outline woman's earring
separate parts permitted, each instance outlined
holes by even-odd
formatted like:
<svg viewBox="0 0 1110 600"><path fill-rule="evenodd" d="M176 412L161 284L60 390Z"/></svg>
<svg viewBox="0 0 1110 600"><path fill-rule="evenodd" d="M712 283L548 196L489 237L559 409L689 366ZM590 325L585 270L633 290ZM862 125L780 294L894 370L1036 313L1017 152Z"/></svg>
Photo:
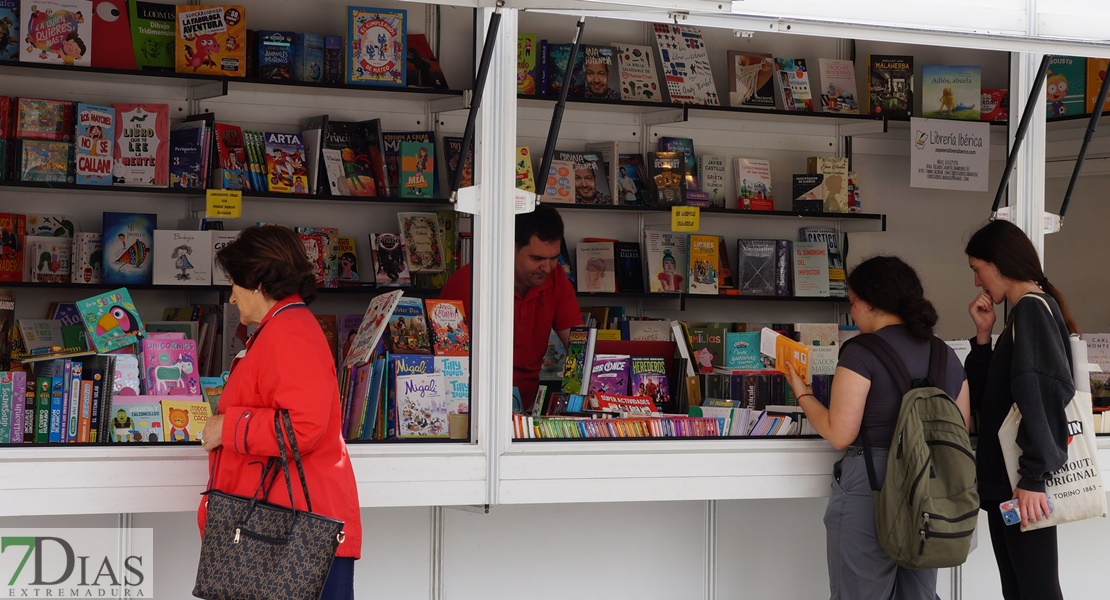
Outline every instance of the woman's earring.
<svg viewBox="0 0 1110 600"><path fill-rule="evenodd" d="M260 292L260 288L258 288L254 290L253 289L253 293L258 293Z"/></svg>

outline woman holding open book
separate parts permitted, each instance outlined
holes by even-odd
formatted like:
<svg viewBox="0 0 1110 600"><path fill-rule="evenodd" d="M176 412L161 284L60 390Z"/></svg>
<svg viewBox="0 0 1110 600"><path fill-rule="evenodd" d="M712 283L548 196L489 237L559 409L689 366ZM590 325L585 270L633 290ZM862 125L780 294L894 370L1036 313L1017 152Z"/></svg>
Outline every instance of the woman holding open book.
<svg viewBox="0 0 1110 600"><path fill-rule="evenodd" d="M899 566L880 545L876 534L874 501L863 448L865 439L869 442L877 482L884 480L887 458L904 391L899 389L879 358L858 342L843 346L831 386L829 406L824 406L792 366L786 374L800 406L816 431L844 454L834 467L830 498L824 519L827 535L827 557L831 599L935 599L937 569L910 569ZM937 315L933 306L924 296L922 286L914 269L897 257L877 256L863 262L851 271L847 281L851 316L862 334L874 334L887 343L904 363L911 379L925 378L929 370L931 342ZM952 349L945 349L949 354L942 388L954 399L964 417L965 425L969 423L969 395L963 370Z"/></svg>
<svg viewBox="0 0 1110 600"><path fill-rule="evenodd" d="M275 226L245 228L239 236L216 254L216 261L232 281L230 301L238 307L242 324L259 326L246 342L246 349L234 359L216 414L207 421L202 443L209 456L211 474L210 487L228 494L250 497L257 492L264 464L280 454L273 420L278 410L288 410L308 485L312 512L344 521L344 540L339 544L322 599L353 599L353 562L360 557L362 537L358 496L353 470L341 432L342 421L336 372L329 345L317 320L306 306L316 298L316 279L300 239L288 228ZM307 510L305 495L296 484L291 499L285 485L272 485L265 499L272 503ZM202 533L206 522L206 503L202 502L197 516Z"/></svg>

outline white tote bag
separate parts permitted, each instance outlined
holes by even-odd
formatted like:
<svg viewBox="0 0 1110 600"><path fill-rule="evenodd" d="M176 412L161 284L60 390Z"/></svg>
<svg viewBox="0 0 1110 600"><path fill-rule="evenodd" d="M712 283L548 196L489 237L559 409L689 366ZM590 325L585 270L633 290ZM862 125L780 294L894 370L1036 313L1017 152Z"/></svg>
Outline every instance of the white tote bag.
<svg viewBox="0 0 1110 600"><path fill-rule="evenodd" d="M1047 518L1031 523L1021 531L1045 528L1099 516L1105 517L1107 512L1106 496L1097 459L1097 451L1093 423L1092 401L1089 386L1081 383L1088 381L1086 344L1076 336L1071 336L1072 362L1076 393L1065 409L1069 431L1067 460L1062 468L1052 474L1046 482L1046 493L1054 508ZM1022 415L1015 403L999 429L998 435L1011 485L1015 488L1019 480L1018 467L1021 450L1016 441ZM1029 294L1042 302L1050 310L1046 301L1041 297Z"/></svg>

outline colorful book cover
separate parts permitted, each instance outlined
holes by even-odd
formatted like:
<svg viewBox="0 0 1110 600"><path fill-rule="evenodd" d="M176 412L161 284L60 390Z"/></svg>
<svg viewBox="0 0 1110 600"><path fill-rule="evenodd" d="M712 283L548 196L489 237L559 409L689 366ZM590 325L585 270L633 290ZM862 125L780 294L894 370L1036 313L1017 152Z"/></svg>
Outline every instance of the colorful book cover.
<svg viewBox="0 0 1110 600"><path fill-rule="evenodd" d="M461 301L445 299L429 299L425 301L428 320L431 325L433 337L433 354L437 356L470 356L470 343L468 329L464 311L464 306Z"/></svg>
<svg viewBox="0 0 1110 600"><path fill-rule="evenodd" d="M448 185L452 185L455 175L459 168L459 164L462 153L462 137L444 136L443 141L446 172L448 179ZM473 143L466 153L465 160L462 161L462 171L459 182L459 189L473 186Z"/></svg>
<svg viewBox="0 0 1110 600"><path fill-rule="evenodd" d="M626 355L606 354L596 354L591 367L588 394L598 393L627 395L629 388L630 357Z"/></svg>
<svg viewBox="0 0 1110 600"><path fill-rule="evenodd" d="M19 34L21 25L20 20L20 8L21 0L0 0L0 62L14 62L19 60L21 38Z"/></svg>
<svg viewBox="0 0 1110 600"><path fill-rule="evenodd" d="M979 121L981 104L981 66L924 65L922 69L922 117L930 118L957 119Z"/></svg>
<svg viewBox="0 0 1110 600"><path fill-rule="evenodd" d="M69 282L71 275L72 238L62 237L26 236L25 240L27 257L29 269L29 281L48 283L65 283Z"/></svg>
<svg viewBox="0 0 1110 600"><path fill-rule="evenodd" d="M13 343L16 337L11 334L12 327L15 321L15 309L16 299L14 290L5 288L0 288L0 330L8 333L5 335L0 335L0 369L8 369L13 349ZM4 216L0 214L0 219Z"/></svg>
<svg viewBox="0 0 1110 600"><path fill-rule="evenodd" d="M741 332L727 331L724 338L725 348L725 360L724 367L732 369L755 370L763 369L765 366L762 362L760 354L760 333L756 331L748 332Z"/></svg>
<svg viewBox="0 0 1110 600"><path fill-rule="evenodd" d="M151 251L153 247L153 233L157 226L157 215L150 213L131 213L103 212L102 251L105 258L103 262L103 281L108 284L129 285L151 284L152 280L152 266Z"/></svg>
<svg viewBox="0 0 1110 600"><path fill-rule="evenodd" d="M409 375L398 375L395 380L397 420L397 438L442 438L448 436L448 397L445 393L445 384L443 375L433 372Z"/></svg>
<svg viewBox="0 0 1110 600"><path fill-rule="evenodd" d="M73 122L75 107L75 103L69 101L21 97L16 101L15 112L15 137L22 140L71 141L74 127Z"/></svg>
<svg viewBox="0 0 1110 600"><path fill-rule="evenodd" d="M728 50L730 106L737 107L771 109L775 108L775 78L776 70L771 54L756 53Z"/></svg>
<svg viewBox="0 0 1110 600"><path fill-rule="evenodd" d="M294 68L294 31L285 31L260 30L257 34L257 66L258 78L266 80L292 80Z"/></svg>
<svg viewBox="0 0 1110 600"><path fill-rule="evenodd" d="M361 270L355 238L349 237L339 237L337 247L337 258L338 269L337 278L339 287L350 286L361 286L368 287L373 285L372 279L360 275Z"/></svg>
<svg viewBox="0 0 1110 600"><path fill-rule="evenodd" d="M789 99L784 106L785 110L801 112L814 112L813 98L805 59L776 58L774 60L778 72L779 82L782 88L784 97Z"/></svg>
<svg viewBox="0 0 1110 600"><path fill-rule="evenodd" d="M823 176L821 182L824 201L823 211L833 213L848 213L848 159L844 157L815 156L807 158L807 171L811 174L818 174Z"/></svg>
<svg viewBox="0 0 1110 600"><path fill-rule="evenodd" d="M141 341L143 368L143 379L146 392L150 394L177 396L195 396L201 394L199 378L196 341L189 339L172 339L161 337L147 337Z"/></svg>
<svg viewBox="0 0 1110 600"><path fill-rule="evenodd" d="M615 49L609 46L603 46L586 44L581 46L580 51L583 55L584 91L584 99L598 99L621 100L620 81L617 63L617 55Z"/></svg>
<svg viewBox="0 0 1110 600"><path fill-rule="evenodd" d="M658 139L658 151L663 152L672 152L681 153L684 159L685 192L687 200L694 199L693 192L701 192L697 180L697 175L699 170L692 138L671 137L663 136Z"/></svg>
<svg viewBox="0 0 1110 600"><path fill-rule="evenodd" d="M69 215L44 213L26 213L26 235L31 236L60 237L73 237L78 229L75 218Z"/></svg>
<svg viewBox="0 0 1110 600"><path fill-rule="evenodd" d="M618 159L617 187L619 204L628 205L646 205L650 198L651 188L646 178L646 168L642 154L620 154Z"/></svg>
<svg viewBox="0 0 1110 600"><path fill-rule="evenodd" d="M683 154L675 152L648 152L647 157L647 173L653 192L650 204L654 206L679 206L685 204L686 192L685 162Z"/></svg>
<svg viewBox="0 0 1110 600"><path fill-rule="evenodd" d="M382 138L384 149L384 157L388 179L390 183L389 196L400 196L398 185L401 180L400 158L401 154L401 143L406 142L415 142L431 144L434 149L435 136L433 131L415 131L411 132L382 132ZM426 176L430 181L434 181L434 168L430 170L431 174ZM433 150L429 155L435 155Z"/></svg>
<svg viewBox="0 0 1110 600"><path fill-rule="evenodd" d="M432 349L431 340L422 299L414 297L402 297L398 301L389 320L389 340L388 345L391 352L397 354L430 354Z"/></svg>
<svg viewBox="0 0 1110 600"><path fill-rule="evenodd" d="M160 400L165 441L170 442L184 442L200 440L205 425L208 419L212 414L212 408L209 402L200 397L194 400L180 399L164 399Z"/></svg>
<svg viewBox="0 0 1110 600"><path fill-rule="evenodd" d="M1089 114L1095 112L1095 105L1101 86L1106 74L1110 68L1110 59L1098 58L1088 58L1086 61L1086 70L1085 113ZM1110 107L1110 97L1108 97L1103 110L1104 114Z"/></svg>
<svg viewBox="0 0 1110 600"><path fill-rule="evenodd" d="M349 6L347 16L347 83L405 87L407 83L407 10Z"/></svg>
<svg viewBox="0 0 1110 600"><path fill-rule="evenodd" d="M434 143L426 142L405 141L400 143L400 196L412 198L430 198L434 193L433 185L434 163Z"/></svg>
<svg viewBox="0 0 1110 600"><path fill-rule="evenodd" d="M574 152L556 150L554 158L559 160L573 162L574 168L575 204L607 205L613 204L613 198L609 192L610 188L605 171L605 165L600 156L592 152Z"/></svg>
<svg viewBox="0 0 1110 600"><path fill-rule="evenodd" d="M670 402L670 395L667 371L667 360L661 357L638 357L634 356L629 359L630 371L630 395L641 396L653 399L656 405L660 406Z"/></svg>
<svg viewBox="0 0 1110 600"><path fill-rule="evenodd" d="M142 70L174 70L176 22L176 5L138 0L127 1L130 19L129 23L136 66Z"/></svg>
<svg viewBox="0 0 1110 600"><path fill-rule="evenodd" d="M204 177L204 169L207 158L207 144L208 132L201 122L194 121L174 126L171 130L170 137L170 148L169 187L174 188L197 189L204 189L206 185Z"/></svg>
<svg viewBox="0 0 1110 600"><path fill-rule="evenodd" d="M545 202L575 204L574 172L574 163L570 161L552 160L542 200Z"/></svg>
<svg viewBox="0 0 1110 600"><path fill-rule="evenodd" d="M654 293L669 293L684 292L686 288L687 256L687 235L680 233L644 230L644 245L650 291Z"/></svg>
<svg viewBox="0 0 1110 600"><path fill-rule="evenodd" d="M150 442L161 442L165 440L162 419L161 398L143 395L139 396L113 396L108 427L108 441L115 443Z"/></svg>
<svg viewBox="0 0 1110 600"><path fill-rule="evenodd" d="M720 104L713 79L706 45L700 29L695 27L665 23L653 23L655 41L670 102L678 104L695 104L716 106Z"/></svg>
<svg viewBox="0 0 1110 600"><path fill-rule="evenodd" d="M1045 82L1045 107L1048 112L1048 117L1088 113L1086 100L1087 90L1087 59L1082 57L1064 57L1054 54L1048 59L1048 78ZM1099 95L1097 88L1093 96ZM1092 99L1091 103L1092 109L1094 104Z"/></svg>
<svg viewBox="0 0 1110 600"><path fill-rule="evenodd" d="M21 153L18 171L20 181L62 183L74 183L74 175L71 168L73 147L71 143L40 140L25 140L21 142Z"/></svg>
<svg viewBox="0 0 1110 600"><path fill-rule="evenodd" d="M830 297L828 254L828 247L825 241L799 241L793 243L793 270L794 296L801 297Z"/></svg>
<svg viewBox="0 0 1110 600"><path fill-rule="evenodd" d="M577 273L578 291L583 292L617 292L614 247L613 242L583 242L577 244L576 250L577 258Z"/></svg>
<svg viewBox="0 0 1110 600"><path fill-rule="evenodd" d="M552 44L545 41L542 45L541 63L541 93L545 95L556 96L561 93L567 70L567 65L572 45L568 43ZM572 71L568 86L567 98L583 98L585 89L584 72L584 54L580 48L575 59L575 67Z"/></svg>
<svg viewBox="0 0 1110 600"><path fill-rule="evenodd" d="M24 214L0 213L0 281L17 282L22 280L24 261L24 247L26 224L26 218Z"/></svg>
<svg viewBox="0 0 1110 600"><path fill-rule="evenodd" d="M339 262L338 251L339 232L337 228L321 227L297 226L296 231L304 245L307 257L312 265L317 279L317 287L330 288L339 288L338 279Z"/></svg>
<svg viewBox="0 0 1110 600"><path fill-rule="evenodd" d="M409 212L399 212L397 216L401 233L401 238L405 252L405 260L409 270L413 272L442 272L445 268L445 260L442 248L442 242L439 237L437 216L433 213Z"/></svg>
<svg viewBox="0 0 1110 600"><path fill-rule="evenodd" d="M1009 120L1009 90L1000 88L991 89L989 88L983 88L981 95L980 112L982 121L995 121L1004 122ZM1051 110L1051 102L1049 102L1049 109Z"/></svg>
<svg viewBox="0 0 1110 600"><path fill-rule="evenodd" d="M133 71L137 69L126 0L93 0L92 35L95 43L89 43L88 48L91 58L91 66L95 68L116 69Z"/></svg>
<svg viewBox="0 0 1110 600"><path fill-rule="evenodd" d="M158 229L154 231L152 280L155 285L194 285L207 286L211 285L213 260L211 238L211 233L207 231Z"/></svg>
<svg viewBox="0 0 1110 600"><path fill-rule="evenodd" d="M115 132L115 108L104 106L100 106L78 102L76 109L75 156L76 183L90 185L112 185L113 151L113 143Z"/></svg>
<svg viewBox="0 0 1110 600"><path fill-rule="evenodd" d="M868 66L868 79L870 114L887 116L893 118L907 118L913 115L913 55L870 55Z"/></svg>
<svg viewBox="0 0 1110 600"><path fill-rule="evenodd" d="M406 41L407 49L407 69L407 86L439 89L450 89L440 64L425 34L409 34Z"/></svg>
<svg viewBox="0 0 1110 600"><path fill-rule="evenodd" d="M301 134L294 134L265 132L265 141L267 184L269 192L305 194L309 192L307 172L304 159L304 143Z"/></svg>
<svg viewBox="0 0 1110 600"><path fill-rule="evenodd" d="M458 356L435 356L434 361L435 372L440 374L444 378L445 390L447 397L449 414L466 414L470 412L469 393L469 383L470 379L469 358Z"/></svg>
<svg viewBox="0 0 1110 600"><path fill-rule="evenodd" d="M224 377L199 377L200 381L202 392L210 407L210 413L215 415L218 408L219 399L223 392L226 381Z"/></svg>
<svg viewBox="0 0 1110 600"><path fill-rule="evenodd" d="M114 150L113 183L121 185L167 187L169 183L169 107L165 104L112 104L116 112L116 125Z"/></svg>
<svg viewBox="0 0 1110 600"><path fill-rule="evenodd" d="M518 146L517 151L515 169L515 187L518 189L535 193L536 188L531 155L528 147Z"/></svg>
<svg viewBox="0 0 1110 600"><path fill-rule="evenodd" d="M706 235L690 234L688 242L689 254L689 280L688 293L693 294L707 294L714 295L718 293L719 253L717 246L719 242L719 237L715 235Z"/></svg>
<svg viewBox="0 0 1110 600"><path fill-rule="evenodd" d="M215 122L213 125L218 163L213 168L212 184L216 189L249 190L253 188L248 175L249 169L246 146L242 129L238 126Z"/></svg>
<svg viewBox="0 0 1110 600"><path fill-rule="evenodd" d="M582 383L584 372L584 364L587 344L594 331L587 327L571 327L569 334L562 384L562 392L568 394L580 394L582 390Z"/></svg>
<svg viewBox="0 0 1110 600"><path fill-rule="evenodd" d="M136 344L145 333L143 323L134 304L126 288L121 288L78 301L76 305L96 350L101 353L106 353L129 345Z"/></svg>
<svg viewBox="0 0 1110 600"><path fill-rule="evenodd" d="M411 277L405 255L405 249L400 236L394 233L370 233L369 237L374 267L374 280L377 285L388 287L392 286L403 287L409 286L411 282Z"/></svg>
<svg viewBox="0 0 1110 600"><path fill-rule="evenodd" d="M241 5L214 5L210 6L180 5L176 7L175 53L174 66L176 72L234 77L245 77L247 60L246 11Z"/></svg>
<svg viewBox="0 0 1110 600"><path fill-rule="evenodd" d="M537 95L537 90L536 82L538 73L537 68L538 43L536 34L519 33L518 37L517 52L517 94L526 95Z"/></svg>
<svg viewBox="0 0 1110 600"><path fill-rule="evenodd" d="M26 44L21 44L20 62L42 64L60 64L85 67L91 66L91 56L89 51L93 43L92 17L94 3L90 0L36 0L32 2L24 2L20 15L19 32Z"/></svg>
<svg viewBox="0 0 1110 600"><path fill-rule="evenodd" d="M651 48L647 46L630 45L618 43L613 43L617 51L617 66L620 88L620 99L626 101L653 102L663 102L663 92L659 84L657 69Z"/></svg>
<svg viewBox="0 0 1110 600"><path fill-rule="evenodd" d="M823 112L846 114L859 114L854 62L850 60L818 58L819 72L819 96Z"/></svg>
<svg viewBox="0 0 1110 600"><path fill-rule="evenodd" d="M370 358L388 324L389 318L392 314L402 294L402 290L397 290L374 297L369 303L342 366L346 367L367 362Z"/></svg>
<svg viewBox="0 0 1110 600"><path fill-rule="evenodd" d="M737 192L737 205L740 210L774 210L770 162L764 159L736 158L734 162L734 175Z"/></svg>

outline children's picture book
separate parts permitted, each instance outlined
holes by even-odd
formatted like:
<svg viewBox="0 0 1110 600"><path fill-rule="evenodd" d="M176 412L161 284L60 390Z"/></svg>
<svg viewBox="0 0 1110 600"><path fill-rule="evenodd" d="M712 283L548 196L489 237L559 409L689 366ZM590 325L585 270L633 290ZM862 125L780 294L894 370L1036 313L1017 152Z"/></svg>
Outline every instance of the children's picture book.
<svg viewBox="0 0 1110 600"><path fill-rule="evenodd" d="M338 272L337 277L339 286L369 287L373 286L373 279L360 275L361 271L358 252L354 237L339 237L337 246L338 260ZM369 265L370 261L368 259L365 264Z"/></svg>
<svg viewBox="0 0 1110 600"><path fill-rule="evenodd" d="M338 246L339 234L337 228L300 226L295 229L304 246L306 255L313 268L317 283L317 287L330 288L339 287L338 280Z"/></svg>
<svg viewBox="0 0 1110 600"><path fill-rule="evenodd" d="M1051 118L1069 115L1079 115L1085 113L1086 73L1087 59L1083 57L1052 55L1049 60L1049 65L1045 84L1047 117Z"/></svg>
<svg viewBox="0 0 1110 600"><path fill-rule="evenodd" d="M223 376L216 377L200 377L200 380L202 392L210 408L210 414L216 414L220 397L222 394L227 379Z"/></svg>
<svg viewBox="0 0 1110 600"><path fill-rule="evenodd" d="M435 372L443 375L448 405L448 414L466 414L470 412L469 383L470 379L469 358L457 356L435 356L434 361Z"/></svg>
<svg viewBox="0 0 1110 600"><path fill-rule="evenodd" d="M17 326L24 351L31 354L41 351L48 351L53 348L60 349L64 347L61 321L56 319L18 319Z"/></svg>
<svg viewBox="0 0 1110 600"><path fill-rule="evenodd" d="M162 420L161 397L141 395L128 396L113 395L111 399L110 419L107 425L108 436L107 440L114 443L157 442L165 441Z"/></svg>
<svg viewBox="0 0 1110 600"><path fill-rule="evenodd" d="M129 13L126 0L93 0L92 35L96 44L89 44L88 50L91 55L91 66L95 68L117 69L133 71L137 69L132 37L132 31L129 24Z"/></svg>
<svg viewBox="0 0 1110 600"><path fill-rule="evenodd" d="M131 213L103 212L103 232L102 251L105 258L103 262L103 279L104 283L124 285L148 284L152 282L152 253L154 231L157 227L157 215L152 213Z"/></svg>
<svg viewBox="0 0 1110 600"><path fill-rule="evenodd" d="M399 192L401 197L418 198L430 198L434 193L434 143L428 142L405 141L400 143L400 169Z"/></svg>
<svg viewBox="0 0 1110 600"><path fill-rule="evenodd" d="M779 82L784 99L784 109L799 112L814 112L813 99L807 67L805 59L776 58L774 60L778 73Z"/></svg>
<svg viewBox="0 0 1110 600"><path fill-rule="evenodd" d="M1002 88L983 88L981 93L980 112L980 117L981 121L993 121L1004 122L1009 120L1009 90Z"/></svg>
<svg viewBox="0 0 1110 600"><path fill-rule="evenodd" d="M46 283L69 283L71 275L72 238L64 237L27 236L25 240L28 271L26 281Z"/></svg>
<svg viewBox="0 0 1110 600"><path fill-rule="evenodd" d="M654 102L658 103L663 101L663 90L659 84L658 71L651 47L614 43L617 51L617 69L619 77L620 93L620 99L625 101Z"/></svg>
<svg viewBox="0 0 1110 600"><path fill-rule="evenodd" d="M18 32L22 41L19 61L24 63L53 64L86 67L91 66L90 50L93 43L93 2L89 0L35 0L35 2L21 2L20 19Z"/></svg>
<svg viewBox="0 0 1110 600"><path fill-rule="evenodd" d="M617 292L616 284L614 243L605 241L601 242L588 242L584 241L578 243L576 248L577 260L577 274L578 292Z"/></svg>
<svg viewBox="0 0 1110 600"><path fill-rule="evenodd" d="M410 272L442 272L445 268L444 255L438 229L438 221L435 213L407 212L399 212L397 216L399 224L406 263Z"/></svg>
<svg viewBox="0 0 1110 600"><path fill-rule="evenodd" d="M231 282L226 273L215 261L215 254L227 244L233 241L238 237L239 231L229 230L210 230L212 238L211 242L212 248L213 263L211 269L212 285L230 286Z"/></svg>
<svg viewBox="0 0 1110 600"><path fill-rule="evenodd" d="M294 31L284 31L261 30L257 32L257 45L255 49L257 60L257 74L260 79L269 80L292 80L294 68Z"/></svg>
<svg viewBox="0 0 1110 600"><path fill-rule="evenodd" d="M632 356L629 361L630 367L630 395L647 397L652 399L656 405L662 405L670 402L670 394L666 359L659 357Z"/></svg>
<svg viewBox="0 0 1110 600"><path fill-rule="evenodd" d="M141 318L126 288L119 288L108 292L77 301L76 305L95 348L99 353L104 353L137 343L145 331Z"/></svg>
<svg viewBox="0 0 1110 600"><path fill-rule="evenodd" d="M432 329L432 345L433 353L437 356L470 356L470 341L463 303L457 300L443 299L427 299L425 303L427 311L427 317Z"/></svg>
<svg viewBox="0 0 1110 600"><path fill-rule="evenodd" d="M246 146L242 129L238 126L216 122L212 124L215 141L215 151L214 155L217 161L212 170L212 186L217 189L244 190L253 189L248 174L249 169Z"/></svg>
<svg viewBox="0 0 1110 600"><path fill-rule="evenodd" d="M176 16L176 6L171 4L138 0L127 1L131 39L136 67L141 70L173 70L175 58Z"/></svg>
<svg viewBox="0 0 1110 600"><path fill-rule="evenodd" d="M298 134L266 132L264 136L265 140L267 188L269 192L304 194L309 193L307 170L305 166L305 149L302 136Z"/></svg>
<svg viewBox="0 0 1110 600"><path fill-rule="evenodd" d="M347 83L405 87L407 83L407 10L349 6L347 14Z"/></svg>
<svg viewBox="0 0 1110 600"><path fill-rule="evenodd" d="M406 41L407 51L407 86L412 87L418 87L438 89L449 89L449 85L441 66L425 34L409 34Z"/></svg>
<svg viewBox="0 0 1110 600"><path fill-rule="evenodd" d="M189 394L195 398L165 399L160 400L165 441L170 442L184 442L200 440L206 423L213 411L211 404L201 396Z"/></svg>
<svg viewBox="0 0 1110 600"><path fill-rule="evenodd" d="M537 95L538 59L539 47L537 35L529 33L519 33L517 44L517 94L526 95Z"/></svg>
<svg viewBox="0 0 1110 600"><path fill-rule="evenodd" d="M99 232L76 232L73 238L70 263L71 283L101 283L103 267L102 236Z"/></svg>
<svg viewBox="0 0 1110 600"><path fill-rule="evenodd" d="M374 297L369 303L342 366L346 367L367 362L371 357L403 292L399 289L391 292Z"/></svg>
<svg viewBox="0 0 1110 600"><path fill-rule="evenodd" d="M647 177L643 154L622 154L618 156L618 165L616 177L618 194L617 203L625 205L647 205L651 197L652 189Z"/></svg>
<svg viewBox="0 0 1110 600"><path fill-rule="evenodd" d="M852 60L818 58L819 74L819 98L823 112L846 114L859 114L855 76L855 68Z"/></svg>
<svg viewBox="0 0 1110 600"><path fill-rule="evenodd" d="M24 264L24 247L26 224L26 216L22 214L6 213L0 213L0 281L18 282L22 280Z"/></svg>
<svg viewBox="0 0 1110 600"><path fill-rule="evenodd" d="M596 338L596 328L577 327L571 327L568 340L566 356L562 382L562 392L568 394L583 394L583 379L588 384L588 373L586 364L592 356L592 351Z"/></svg>
<svg viewBox="0 0 1110 600"><path fill-rule="evenodd" d="M727 53L730 72L729 77L730 106L751 108L770 109L775 108L775 80L776 70L771 54L746 52L730 50Z"/></svg>
<svg viewBox="0 0 1110 600"><path fill-rule="evenodd" d="M718 294L719 256L718 244L720 238L715 235L708 235L690 234L688 239L689 263L689 278L688 293L693 294L707 294L714 295Z"/></svg>
<svg viewBox="0 0 1110 600"><path fill-rule="evenodd" d="M115 108L88 104L79 101L76 108L75 159L76 183L90 185L112 185L113 151L113 142L115 134Z"/></svg>
<svg viewBox="0 0 1110 600"><path fill-rule="evenodd" d="M20 35L21 28L20 15L20 8L21 0L0 0L0 62L14 62L19 60L20 46L22 39Z"/></svg>
<svg viewBox="0 0 1110 600"><path fill-rule="evenodd" d="M211 286L213 258L212 254L211 233L207 231L156 229L154 233L152 277L154 285L194 285Z"/></svg>
<svg viewBox="0 0 1110 600"><path fill-rule="evenodd" d="M981 95L981 67L977 65L971 66L925 65L922 68L922 116L926 118L935 118L969 120L980 121Z"/></svg>
<svg viewBox="0 0 1110 600"><path fill-rule="evenodd" d="M517 151L515 169L515 187L518 189L535 193L536 187L531 154L528 147L517 146Z"/></svg>
<svg viewBox="0 0 1110 600"><path fill-rule="evenodd" d="M384 149L384 157L388 179L390 183L389 196L400 196L401 168L401 143L406 142L415 142L432 145L433 150L429 152L429 156L434 156L434 149L435 137L433 131L412 131L408 132L383 132L382 137ZM428 170L432 173L424 176L434 183L435 166ZM434 194L434 188L429 192Z"/></svg>
<svg viewBox="0 0 1110 600"><path fill-rule="evenodd" d="M232 77L246 77L247 49L246 12L243 6L235 5L178 5L176 9L175 59L174 66L176 72L183 73L217 75Z"/></svg>
<svg viewBox="0 0 1110 600"><path fill-rule="evenodd" d="M74 183L74 174L71 167L73 145L67 142L60 142L40 140L23 140L20 145L21 151L18 167L18 177L20 181L35 182Z"/></svg>
<svg viewBox="0 0 1110 600"><path fill-rule="evenodd" d="M396 387L397 438L439 438L448 436L448 398L445 392L445 383L442 374L433 372L408 375L397 375L395 379Z"/></svg>
<svg viewBox="0 0 1110 600"><path fill-rule="evenodd" d="M75 217L69 215L44 213L26 213L26 235L31 236L62 237L73 237L79 228Z"/></svg>
<svg viewBox="0 0 1110 600"><path fill-rule="evenodd" d="M539 376L539 381L561 381L564 373L567 351L557 333L553 330L551 330L546 351L542 361Z"/></svg>
<svg viewBox="0 0 1110 600"><path fill-rule="evenodd" d="M737 192L737 207L742 210L774 210L770 161L765 159L743 158L735 158L734 163L734 175Z"/></svg>
<svg viewBox="0 0 1110 600"><path fill-rule="evenodd" d="M112 108L116 109L113 179L114 184L137 186L167 187L169 182L169 107L165 104L113 104Z"/></svg>
<svg viewBox="0 0 1110 600"><path fill-rule="evenodd" d="M403 297L398 300L389 320L388 333L388 349L395 354L431 354L432 346L422 298L414 297Z"/></svg>
<svg viewBox="0 0 1110 600"><path fill-rule="evenodd" d="M199 378L196 341L189 339L174 339L166 337L146 337L141 343L143 367L142 376L146 392L150 394L177 396L194 396L201 394Z"/></svg>
<svg viewBox="0 0 1110 600"><path fill-rule="evenodd" d="M760 330L760 352L769 359L770 366L785 374L789 373L791 366L806 383L810 383L809 363L810 349L806 346L786 336L782 335L771 329L765 327Z"/></svg>
<svg viewBox="0 0 1110 600"><path fill-rule="evenodd" d="M73 132L73 121L76 104L70 101L20 97L15 103L15 137L24 140L71 141Z"/></svg>
<svg viewBox="0 0 1110 600"><path fill-rule="evenodd" d="M700 29L695 27L666 23L655 23L653 26L655 35L654 39L659 56L662 71L670 102L678 104L695 104L715 106L720 105L711 71L707 48Z"/></svg>
<svg viewBox="0 0 1110 600"><path fill-rule="evenodd" d="M913 55L870 55L868 65L868 79L870 114L903 119L913 115L914 98L913 89Z"/></svg>
<svg viewBox="0 0 1110 600"><path fill-rule="evenodd" d="M669 293L684 292L686 288L686 277L688 262L687 255L687 235L679 232L644 230L644 245L650 291L656 293Z"/></svg>
<svg viewBox="0 0 1110 600"><path fill-rule="evenodd" d="M574 162L562 160L552 160L542 200L544 202L575 204L574 173Z"/></svg>
<svg viewBox="0 0 1110 600"><path fill-rule="evenodd" d="M1094 113L1099 91L1110 66L1110 59L1100 58L1088 58L1086 61L1086 68L1085 113ZM1110 107L1110 98L1108 98L1103 109L1104 114Z"/></svg>
<svg viewBox="0 0 1110 600"><path fill-rule="evenodd" d="M616 354L596 354L591 367L588 393L593 394L597 393L627 395L629 388L629 356Z"/></svg>
<svg viewBox="0 0 1110 600"><path fill-rule="evenodd" d="M322 82L324 78L325 60L325 51L326 39L324 35L300 32L293 32L293 78L298 81L307 82Z"/></svg>
<svg viewBox="0 0 1110 600"><path fill-rule="evenodd" d="M374 280L378 286L391 287L408 287L411 283L411 277L405 254L405 248L399 235L395 233L370 233L369 239L374 267Z"/></svg>

